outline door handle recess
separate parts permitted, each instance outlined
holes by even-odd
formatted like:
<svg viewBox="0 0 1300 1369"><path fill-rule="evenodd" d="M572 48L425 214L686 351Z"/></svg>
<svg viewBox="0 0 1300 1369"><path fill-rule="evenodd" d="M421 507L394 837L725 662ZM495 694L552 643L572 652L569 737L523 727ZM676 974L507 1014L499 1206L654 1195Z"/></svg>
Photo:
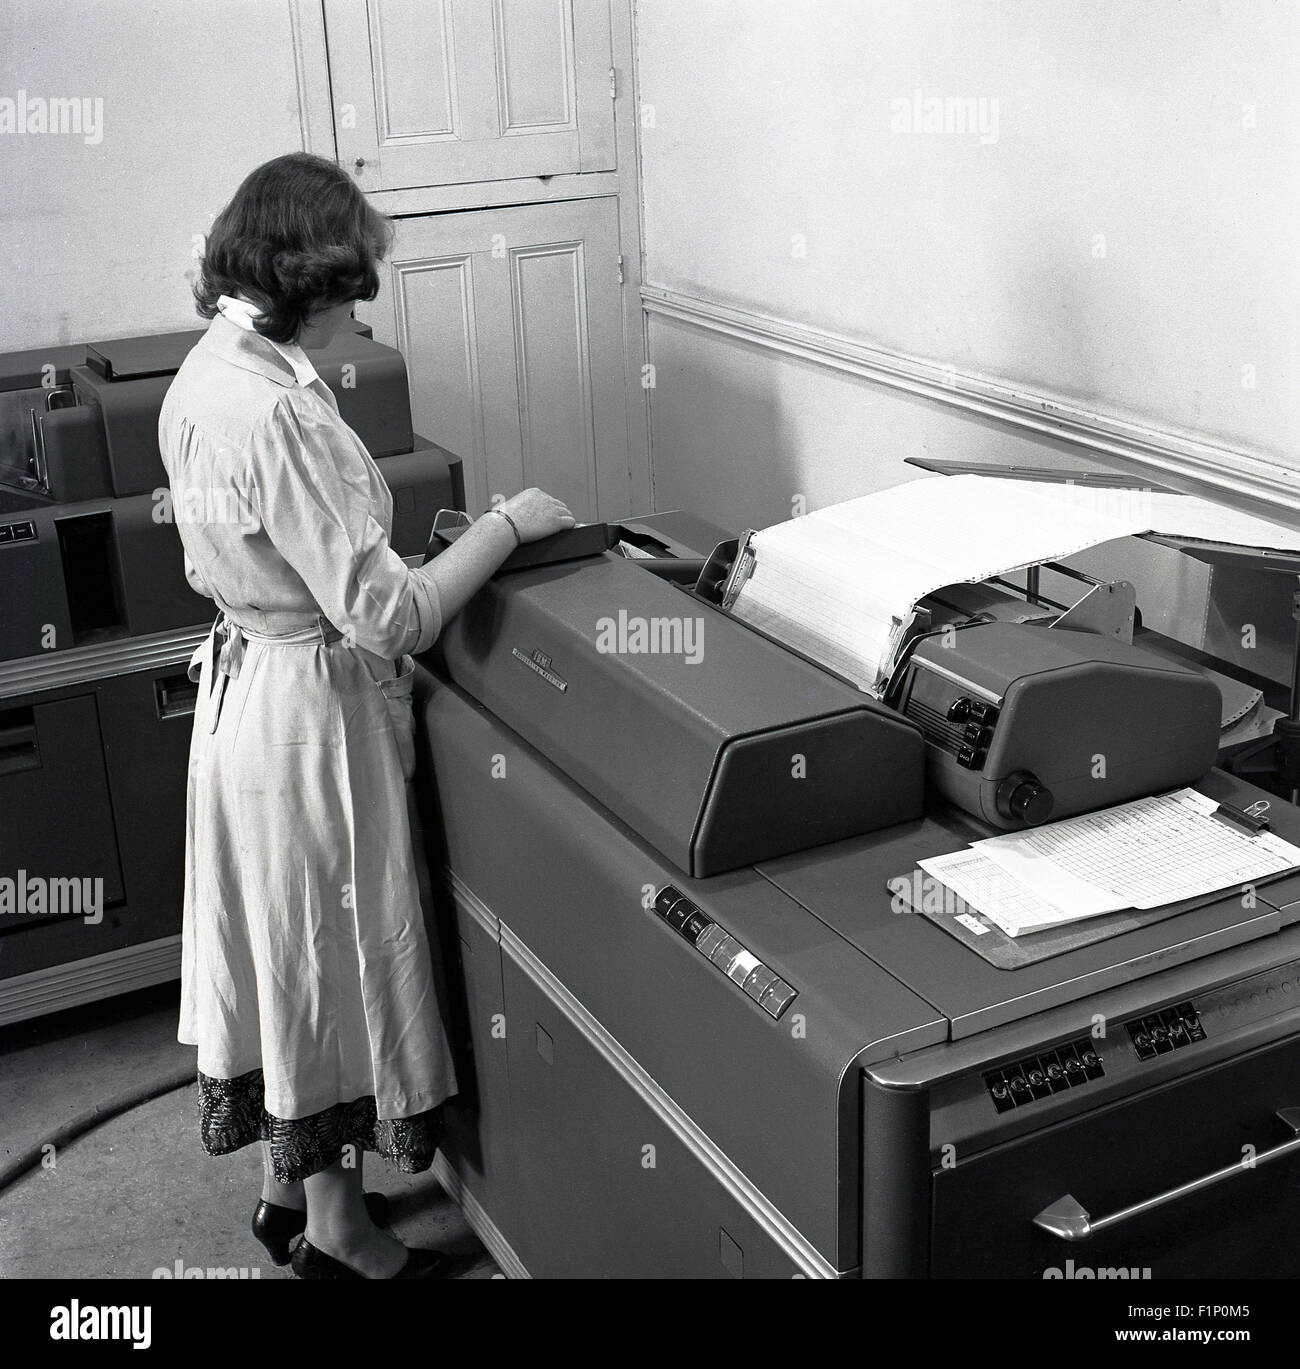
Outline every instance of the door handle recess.
<svg viewBox="0 0 1300 1369"><path fill-rule="evenodd" d="M155 680L155 698L158 717L162 719L192 715L196 710L198 686L190 681L185 673Z"/></svg>
<svg viewBox="0 0 1300 1369"><path fill-rule="evenodd" d="M1280 1109L1275 1115L1295 1133L1291 1139L1257 1155L1249 1162L1239 1161L1094 1220L1077 1199L1068 1193L1048 1206L1033 1219L1033 1225L1068 1242L1081 1242L1141 1215L1290 1155L1300 1154L1300 1107Z"/></svg>

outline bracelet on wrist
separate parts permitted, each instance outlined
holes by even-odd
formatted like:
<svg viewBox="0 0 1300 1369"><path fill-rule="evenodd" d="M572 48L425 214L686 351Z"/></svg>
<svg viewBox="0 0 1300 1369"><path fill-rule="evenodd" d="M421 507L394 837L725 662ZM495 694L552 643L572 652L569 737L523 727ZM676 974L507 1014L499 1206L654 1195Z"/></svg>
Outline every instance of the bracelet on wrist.
<svg viewBox="0 0 1300 1369"><path fill-rule="evenodd" d="M514 534L516 542L516 546L522 546L522 538L517 525L511 515L500 508L495 507L487 511L498 515L507 522Z"/></svg>

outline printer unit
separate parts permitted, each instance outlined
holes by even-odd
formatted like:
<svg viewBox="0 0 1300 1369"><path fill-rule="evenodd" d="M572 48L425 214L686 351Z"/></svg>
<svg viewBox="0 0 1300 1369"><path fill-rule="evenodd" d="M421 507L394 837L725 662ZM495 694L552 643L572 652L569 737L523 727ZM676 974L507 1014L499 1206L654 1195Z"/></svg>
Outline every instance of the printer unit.
<svg viewBox="0 0 1300 1369"><path fill-rule="evenodd" d="M980 622L926 635L915 643L901 672L895 703L925 734L929 781L937 793L996 828L1016 829L1087 812L1193 782L1210 770L1218 750L1221 695L1209 677L1110 636L1025 623Z"/></svg>

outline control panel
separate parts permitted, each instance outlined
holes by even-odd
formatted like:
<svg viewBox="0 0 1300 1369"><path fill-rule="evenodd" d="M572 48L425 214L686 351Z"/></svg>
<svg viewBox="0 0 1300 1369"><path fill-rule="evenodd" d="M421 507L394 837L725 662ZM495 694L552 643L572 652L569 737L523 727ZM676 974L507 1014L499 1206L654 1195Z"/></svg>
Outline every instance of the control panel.
<svg viewBox="0 0 1300 1369"><path fill-rule="evenodd" d="M1002 702L993 696L984 697L967 682L956 679L927 659L918 656L902 708L904 715L919 725L929 742L954 756L958 765L977 772L982 769L994 737Z"/></svg>
<svg viewBox="0 0 1300 1369"><path fill-rule="evenodd" d="M1201 994L1195 1002L1185 1001L1156 1010L1124 1023L1138 1060L1146 1061L1215 1036L1300 1008L1300 961L1290 961L1274 968Z"/></svg>
<svg viewBox="0 0 1300 1369"><path fill-rule="evenodd" d="M653 911L772 1017L779 1020L798 992L761 961L724 928L682 895L674 886L668 885L659 890L653 904Z"/></svg>
<svg viewBox="0 0 1300 1369"><path fill-rule="evenodd" d="M985 1073L983 1077L985 1086L998 1112L1005 1112L1104 1076L1104 1065L1092 1039L1086 1037Z"/></svg>
<svg viewBox="0 0 1300 1369"><path fill-rule="evenodd" d="M1124 1024L1139 1059L1143 1061L1205 1039L1206 1034L1198 1013L1190 1000L1132 1020Z"/></svg>
<svg viewBox="0 0 1300 1369"><path fill-rule="evenodd" d="M996 705L963 694L954 699L946 711L946 721L962 728L955 742L958 765L972 769L981 769L992 740L999 710Z"/></svg>
<svg viewBox="0 0 1300 1369"><path fill-rule="evenodd" d="M34 523L30 521L20 521L0 524L0 546L16 542L35 540L37 534Z"/></svg>

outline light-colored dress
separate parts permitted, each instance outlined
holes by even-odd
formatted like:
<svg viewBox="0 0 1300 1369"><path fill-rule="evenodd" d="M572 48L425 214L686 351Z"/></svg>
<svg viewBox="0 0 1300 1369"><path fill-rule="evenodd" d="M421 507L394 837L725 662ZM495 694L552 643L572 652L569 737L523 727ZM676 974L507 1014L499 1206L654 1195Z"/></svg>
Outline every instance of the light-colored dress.
<svg viewBox="0 0 1300 1369"><path fill-rule="evenodd" d="M191 585L214 600L221 614L190 666L200 686L190 755L180 1041L198 1046L204 1147L219 1154L260 1138L271 1140L278 1178L296 1180L336 1160L346 1145L380 1150L405 1169L425 1168L436 1140L425 1122L456 1087L418 895L405 792L414 766L411 653L428 648L442 624L436 587L429 574L408 568L389 545L393 502L377 467L300 350L273 345L235 311L217 316L178 372L163 405L158 432Z"/></svg>

